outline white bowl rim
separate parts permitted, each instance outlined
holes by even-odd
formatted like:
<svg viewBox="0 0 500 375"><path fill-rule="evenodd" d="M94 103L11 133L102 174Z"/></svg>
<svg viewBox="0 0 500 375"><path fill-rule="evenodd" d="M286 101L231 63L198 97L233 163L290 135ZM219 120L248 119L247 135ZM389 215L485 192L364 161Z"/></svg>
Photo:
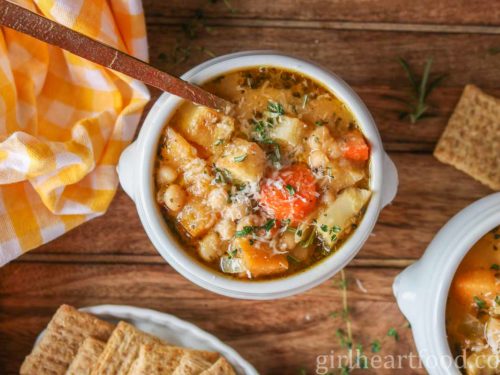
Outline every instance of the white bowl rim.
<svg viewBox="0 0 500 375"><path fill-rule="evenodd" d="M456 214L441 228L427 248L422 258L399 274L394 281L393 288L398 304L411 325L417 349L427 370L433 375L457 375L461 374L455 365L449 366L438 361L453 357L448 344L445 321L445 315L448 295L454 275L463 259L470 250L487 232L500 225L500 193L493 193L471 204Z"/></svg>
<svg viewBox="0 0 500 375"><path fill-rule="evenodd" d="M249 51L219 57L208 61L192 69L182 76L183 79L200 84L227 72L249 67L264 66L275 66L297 71L321 82L349 107L366 137L371 144L370 185L372 196L361 223L341 249L321 262L304 271L285 278L261 281L241 281L218 275L213 271L194 260L185 250L176 248L175 242L162 217L154 197L153 168L156 150L161 131L182 99L165 93L161 96L148 114L135 145L137 161L142 167L137 169L137 184L134 195L140 218L148 235L162 256L183 275L198 285L220 294L238 298L267 299L283 297L301 292L321 283L343 268L359 251L371 232L383 205L389 202L382 202L383 188L382 184L385 159L388 159L383 149L379 133L371 115L362 101L346 83L334 74L313 63L287 55L270 51Z"/></svg>

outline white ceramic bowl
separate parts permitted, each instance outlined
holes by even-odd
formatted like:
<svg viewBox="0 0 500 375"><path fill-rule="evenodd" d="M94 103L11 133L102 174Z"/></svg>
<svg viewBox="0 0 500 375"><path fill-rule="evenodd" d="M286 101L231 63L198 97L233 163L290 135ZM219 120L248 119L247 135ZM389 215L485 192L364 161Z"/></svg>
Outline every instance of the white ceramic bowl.
<svg viewBox="0 0 500 375"><path fill-rule="evenodd" d="M426 368L430 375L460 375L448 344L445 323L445 315L447 299L450 286L455 273L462 260L474 244L485 234L500 224L500 193L495 193L475 202L454 216L438 233L428 247L422 258L399 274L394 281L393 288L399 307L410 323L418 352Z"/></svg>
<svg viewBox="0 0 500 375"><path fill-rule="evenodd" d="M371 175L370 188L373 194L363 219L359 226L339 251L305 271L285 278L268 281L247 281L231 279L215 272L194 259L182 249L166 225L155 199L153 175L154 164L159 138L164 127L178 106L182 103L182 99L168 94L163 94L150 111L143 125L137 140L124 151L119 161L118 170L121 185L130 197L135 201L141 221L149 237L159 252L171 266L188 279L202 287L217 293L236 298L257 299L271 299L283 297L298 293L313 287L328 279L348 263L359 251L373 229L381 209L393 199L396 193L398 181L396 168L384 151L378 131L372 117L362 101L344 81L329 71L310 62L273 52L265 51L252 51L222 56L199 65L182 76L185 80L198 84L202 84L222 74L239 69L261 66L272 66L284 68L304 74L321 83L343 101L350 109L371 146L371 156L370 169Z"/></svg>

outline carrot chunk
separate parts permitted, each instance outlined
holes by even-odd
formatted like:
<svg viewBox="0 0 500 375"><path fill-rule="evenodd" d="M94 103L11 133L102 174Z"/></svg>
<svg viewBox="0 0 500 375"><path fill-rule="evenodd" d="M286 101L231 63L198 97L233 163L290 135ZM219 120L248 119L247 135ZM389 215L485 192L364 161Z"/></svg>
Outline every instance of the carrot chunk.
<svg viewBox="0 0 500 375"><path fill-rule="evenodd" d="M260 242L256 242L252 245L248 239L244 238L240 238L235 241L235 246L242 250L242 258L248 270L254 278L255 277L276 274L284 272L288 269L288 262L287 257L283 254L273 254L272 250L264 243Z"/></svg>
<svg viewBox="0 0 500 375"><path fill-rule="evenodd" d="M346 135L343 140L341 144L341 148L344 159L345 158L357 161L365 161L369 159L370 148L363 137L360 133L351 132Z"/></svg>
<svg viewBox="0 0 500 375"><path fill-rule="evenodd" d="M293 223L297 223L303 219L314 209L317 199L317 190L314 177L309 168L302 164L295 164L282 170L264 181L261 187L261 193L260 204L270 215L279 220L289 220Z"/></svg>

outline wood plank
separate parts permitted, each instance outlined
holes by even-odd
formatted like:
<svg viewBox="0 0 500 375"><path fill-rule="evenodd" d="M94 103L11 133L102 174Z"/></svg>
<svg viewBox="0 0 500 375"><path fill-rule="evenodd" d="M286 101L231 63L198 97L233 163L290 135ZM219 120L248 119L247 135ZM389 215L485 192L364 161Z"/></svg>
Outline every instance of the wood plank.
<svg viewBox="0 0 500 375"><path fill-rule="evenodd" d="M472 202L490 193L489 189L461 172L439 162L429 154L391 153L391 157L395 162L399 172L400 183L398 194L393 204L383 210L373 233L358 256L359 259L392 259L396 258L413 259L420 257L435 234L453 215ZM88 257L89 262L93 262L92 254L113 255L156 256L156 251L144 232L133 203L121 190L113 202L107 214L81 226L34 251L37 254L55 253L60 254L83 254Z"/></svg>
<svg viewBox="0 0 500 375"><path fill-rule="evenodd" d="M392 0L388 1L378 0L368 2L361 0L278 0L271 2L264 0L230 0L233 12L220 0L212 4L205 0L171 0L167 2L151 0L143 1L146 12L150 20L162 20L166 17L192 17L197 10L203 9L207 17L223 17L261 19L282 19L327 20L365 22L424 23L478 25L500 25L500 5L497 0L489 2L478 0L453 2L443 0L423 0L416 2L410 2L403 0Z"/></svg>
<svg viewBox="0 0 500 375"><path fill-rule="evenodd" d="M15 374L24 356L28 354L36 336L44 327L57 307L63 303L84 306L106 303L142 306L173 314L189 321L214 334L233 347L254 364L261 374L296 374L301 367L313 374L317 355L327 355L340 349L335 334L336 329L345 327L342 319L330 317L331 312L341 310L341 293L335 282L329 281L304 294L275 301L243 301L226 298L207 292L185 280L166 265L137 266L133 265L51 265L35 264L10 264L0 270L0 373L5 374ZM391 283L398 271L391 269L348 269L347 273L349 284L349 298L355 337L361 341L369 354L368 346L373 339L382 340L382 355L415 352L410 332L392 297ZM397 342L385 335L390 327L397 327L401 339ZM354 279L359 279L369 293L362 293ZM380 324L373 324L373 316L384 316Z"/></svg>
<svg viewBox="0 0 500 375"><path fill-rule="evenodd" d="M474 83L484 88L498 89L500 82L500 71L498 67L499 55L488 54L488 48L498 47L500 43L500 35L428 34L408 32L398 33L385 31L313 30L306 31L299 29L232 27L219 26L208 32L201 32L196 39L189 41L176 26L150 25L149 30L149 38L152 63L160 68L169 69L174 73L178 74L208 58L207 54L200 47L206 47L216 55L255 49L270 49L292 54L314 61L325 66L341 76L351 85L360 86L384 86L403 90L408 87L408 81L397 61L398 56L405 57L417 71L421 71L427 57L434 57L432 72L446 73L450 75L444 83L444 87L462 87L468 83ZM191 50L189 62L173 66L159 57L170 55L176 41L184 48Z"/></svg>

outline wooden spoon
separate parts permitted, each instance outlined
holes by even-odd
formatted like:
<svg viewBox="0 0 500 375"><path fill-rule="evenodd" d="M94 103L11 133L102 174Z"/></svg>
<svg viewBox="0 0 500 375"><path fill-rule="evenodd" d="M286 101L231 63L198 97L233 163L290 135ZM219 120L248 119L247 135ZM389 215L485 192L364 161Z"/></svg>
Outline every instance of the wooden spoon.
<svg viewBox="0 0 500 375"><path fill-rule="evenodd" d="M0 25L10 28L33 37L49 44L57 46L83 58L105 67L122 73L162 90L196 103L202 105L226 112L232 107L231 103L179 78L161 71L138 59L57 23L6 0L0 0Z"/></svg>

